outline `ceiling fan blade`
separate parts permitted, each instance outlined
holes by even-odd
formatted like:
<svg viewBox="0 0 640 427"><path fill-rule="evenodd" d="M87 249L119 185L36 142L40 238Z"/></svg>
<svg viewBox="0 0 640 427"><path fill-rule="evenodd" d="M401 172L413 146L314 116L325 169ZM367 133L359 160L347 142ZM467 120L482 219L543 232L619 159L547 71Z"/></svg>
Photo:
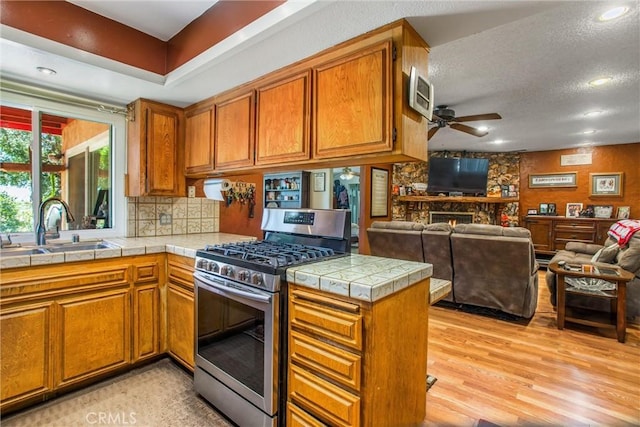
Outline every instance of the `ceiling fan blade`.
<svg viewBox="0 0 640 427"><path fill-rule="evenodd" d="M430 140L440 128L439 126L435 126L437 127L432 127L428 132L428 140Z"/></svg>
<svg viewBox="0 0 640 427"><path fill-rule="evenodd" d="M470 121L489 120L501 119L502 117L497 113L487 113L489 114L469 115L470 116L457 117L453 120L456 122L466 122Z"/></svg>
<svg viewBox="0 0 640 427"><path fill-rule="evenodd" d="M466 125L454 123L451 123L453 124L449 124L450 128L470 134L475 136L480 137L487 135L489 133L486 131L481 131L475 128Z"/></svg>

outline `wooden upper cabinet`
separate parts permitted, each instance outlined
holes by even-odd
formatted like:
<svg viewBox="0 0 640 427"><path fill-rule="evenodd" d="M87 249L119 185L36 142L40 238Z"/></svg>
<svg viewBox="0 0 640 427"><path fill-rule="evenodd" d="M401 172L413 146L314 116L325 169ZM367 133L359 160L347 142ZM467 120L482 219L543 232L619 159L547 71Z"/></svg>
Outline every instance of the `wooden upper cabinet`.
<svg viewBox="0 0 640 427"><path fill-rule="evenodd" d="M307 71L258 87L257 92L256 155L256 165L263 165L301 160L308 160L310 156L309 142L310 138L310 128L311 70Z"/></svg>
<svg viewBox="0 0 640 427"><path fill-rule="evenodd" d="M183 196L185 192L185 180L183 172L182 139L182 109L168 105L146 100L138 99L130 107L134 114L128 121L127 152L127 195L132 197L137 196Z"/></svg>
<svg viewBox="0 0 640 427"><path fill-rule="evenodd" d="M191 109L185 110L185 175L195 175L213 171L214 167L214 105L210 103Z"/></svg>
<svg viewBox="0 0 640 427"><path fill-rule="evenodd" d="M313 95L313 119L312 124L314 148L314 158L318 159L387 152L393 150L392 125L392 41L387 40L359 50L349 55L318 66L314 68Z"/></svg>
<svg viewBox="0 0 640 427"><path fill-rule="evenodd" d="M230 92L216 99L215 108L215 132L214 136L215 156L215 170L219 171L252 166L254 162L255 134L255 93L253 89L249 90L243 89Z"/></svg>

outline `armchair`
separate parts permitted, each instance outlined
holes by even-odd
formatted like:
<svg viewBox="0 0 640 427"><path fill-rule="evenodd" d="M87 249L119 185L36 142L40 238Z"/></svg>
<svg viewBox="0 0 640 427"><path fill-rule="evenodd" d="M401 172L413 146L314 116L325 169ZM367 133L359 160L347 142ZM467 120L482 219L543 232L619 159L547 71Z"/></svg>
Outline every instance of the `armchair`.
<svg viewBox="0 0 640 427"><path fill-rule="evenodd" d="M627 312L627 317L640 316L640 233L636 233L623 248L619 248L616 241L610 237L605 241L605 245L589 244L577 242L568 242L563 250L558 251L550 262L563 260L569 263L601 265L616 265L634 274L634 279L627 284L626 300ZM586 308L606 312L611 311L609 302L601 298L591 298L573 294L567 294L566 305L580 308ZM552 305L556 307L556 275L550 271L546 272L546 281Z"/></svg>

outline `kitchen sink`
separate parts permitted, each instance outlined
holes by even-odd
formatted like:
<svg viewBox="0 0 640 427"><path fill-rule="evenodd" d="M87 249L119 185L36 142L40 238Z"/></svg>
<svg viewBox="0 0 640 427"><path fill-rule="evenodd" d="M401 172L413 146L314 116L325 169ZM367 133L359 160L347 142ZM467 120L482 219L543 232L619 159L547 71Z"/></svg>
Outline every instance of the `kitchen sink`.
<svg viewBox="0 0 640 427"><path fill-rule="evenodd" d="M13 256L30 255L48 253L46 249L38 247L14 247L10 248L4 248L0 249L0 255L3 257Z"/></svg>
<svg viewBox="0 0 640 427"><path fill-rule="evenodd" d="M93 250L114 248L118 248L118 246L102 241L93 241L89 242L77 242L55 243L42 246L19 246L0 249L0 256L4 257L26 255L45 254L50 253L71 252L89 250Z"/></svg>
<svg viewBox="0 0 640 427"><path fill-rule="evenodd" d="M72 242L66 243L52 244L46 245L42 248L51 253L67 252L102 249L117 248L117 246L101 241L96 242Z"/></svg>

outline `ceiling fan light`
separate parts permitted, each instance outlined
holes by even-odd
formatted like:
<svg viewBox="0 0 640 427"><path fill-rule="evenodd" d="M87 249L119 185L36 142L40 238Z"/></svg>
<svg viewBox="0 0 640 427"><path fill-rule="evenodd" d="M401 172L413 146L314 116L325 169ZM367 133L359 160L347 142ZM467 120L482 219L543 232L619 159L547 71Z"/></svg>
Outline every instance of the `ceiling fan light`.
<svg viewBox="0 0 640 427"><path fill-rule="evenodd" d="M629 7L619 6L621 7L616 7L608 10L602 14L597 18L601 21L609 21L617 18L625 14L629 11Z"/></svg>
<svg viewBox="0 0 640 427"><path fill-rule="evenodd" d="M500 144L504 143L504 140L500 139L497 139L492 142L495 144Z"/></svg>
<svg viewBox="0 0 640 427"><path fill-rule="evenodd" d="M603 85L611 81L612 79L612 77L607 77L602 77L589 81L588 85L595 87Z"/></svg>
<svg viewBox="0 0 640 427"><path fill-rule="evenodd" d="M477 128L478 130L483 132L488 131L489 127L487 126L480 126Z"/></svg>

